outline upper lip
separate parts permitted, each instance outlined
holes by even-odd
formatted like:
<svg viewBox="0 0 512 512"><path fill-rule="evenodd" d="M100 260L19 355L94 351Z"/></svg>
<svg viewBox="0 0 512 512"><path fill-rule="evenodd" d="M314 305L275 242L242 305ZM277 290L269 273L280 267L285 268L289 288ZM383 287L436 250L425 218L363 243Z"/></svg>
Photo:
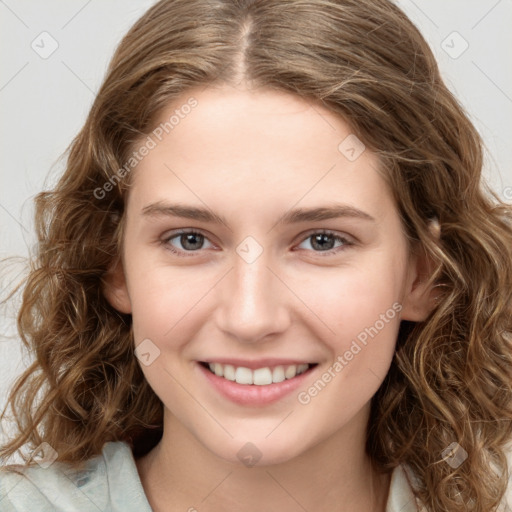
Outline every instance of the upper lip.
<svg viewBox="0 0 512 512"><path fill-rule="evenodd" d="M284 366L307 364L313 365L316 362L293 359L267 358L255 360L250 360L234 358L213 358L201 361L207 363L216 363L226 365L231 365L235 367L243 367L251 369L255 369L267 367Z"/></svg>

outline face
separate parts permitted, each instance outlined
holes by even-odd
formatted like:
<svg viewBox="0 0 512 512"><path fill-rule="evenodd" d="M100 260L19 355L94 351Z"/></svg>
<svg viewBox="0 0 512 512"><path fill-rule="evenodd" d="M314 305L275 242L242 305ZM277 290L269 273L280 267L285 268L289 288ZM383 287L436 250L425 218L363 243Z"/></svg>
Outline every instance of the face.
<svg viewBox="0 0 512 512"><path fill-rule="evenodd" d="M134 171L127 203L123 251L123 278L108 296L117 309L132 314L135 342L146 379L164 404L165 421L181 425L208 450L228 461L239 462L241 449L248 441L257 447L264 464L289 460L344 429L365 427L371 400L389 370L401 318L415 320L420 312L414 301L417 261L411 256L392 195L380 173L377 157L358 143L348 124L330 111L283 92L242 90L226 87L191 90L159 116L164 123L178 110L171 129L154 131L151 146Z"/></svg>

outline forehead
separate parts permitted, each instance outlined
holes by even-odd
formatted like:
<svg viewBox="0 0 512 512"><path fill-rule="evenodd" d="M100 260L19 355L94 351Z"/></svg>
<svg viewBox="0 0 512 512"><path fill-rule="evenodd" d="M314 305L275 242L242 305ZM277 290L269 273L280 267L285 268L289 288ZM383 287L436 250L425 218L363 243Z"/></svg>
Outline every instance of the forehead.
<svg viewBox="0 0 512 512"><path fill-rule="evenodd" d="M377 217L393 206L390 192L378 169L379 163L377 156L366 149L353 133L350 125L339 116L320 105L285 92L269 90L247 91L225 86L189 90L162 110L150 135L154 146L133 170L133 185L129 194L140 207L149 201L179 198L197 203L201 198L261 209L277 203L291 207L300 200L302 207L333 201L364 205L371 215Z"/></svg>

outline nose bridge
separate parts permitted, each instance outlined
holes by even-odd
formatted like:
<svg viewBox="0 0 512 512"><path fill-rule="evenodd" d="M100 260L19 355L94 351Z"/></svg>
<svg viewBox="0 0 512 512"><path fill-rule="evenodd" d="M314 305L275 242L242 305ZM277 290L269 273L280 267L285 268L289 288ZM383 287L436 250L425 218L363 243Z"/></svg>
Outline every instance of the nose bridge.
<svg viewBox="0 0 512 512"><path fill-rule="evenodd" d="M251 342L255 341L284 328L284 305L280 303L279 281L271 270L270 251L266 250L253 237L247 237L237 248L233 258L233 268L225 280L220 307L221 313L220 328L241 341Z"/></svg>

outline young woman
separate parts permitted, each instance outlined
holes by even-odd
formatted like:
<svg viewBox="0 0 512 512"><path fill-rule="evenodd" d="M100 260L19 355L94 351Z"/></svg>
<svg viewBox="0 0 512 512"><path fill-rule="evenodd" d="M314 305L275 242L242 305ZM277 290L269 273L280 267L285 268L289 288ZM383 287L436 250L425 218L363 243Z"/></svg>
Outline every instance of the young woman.
<svg viewBox="0 0 512 512"><path fill-rule="evenodd" d="M120 43L84 127L71 145L66 171L54 189L40 194L35 202L39 250L25 284L18 324L21 338L35 354L35 362L17 381L8 400L19 429L0 451L4 461L27 445L26 465L8 465L0 472L1 510L245 511L505 511L512 426L512 244L511 210L482 182L482 140L443 81L430 48L409 19L389 0L212 0L161 0L139 20Z"/></svg>

